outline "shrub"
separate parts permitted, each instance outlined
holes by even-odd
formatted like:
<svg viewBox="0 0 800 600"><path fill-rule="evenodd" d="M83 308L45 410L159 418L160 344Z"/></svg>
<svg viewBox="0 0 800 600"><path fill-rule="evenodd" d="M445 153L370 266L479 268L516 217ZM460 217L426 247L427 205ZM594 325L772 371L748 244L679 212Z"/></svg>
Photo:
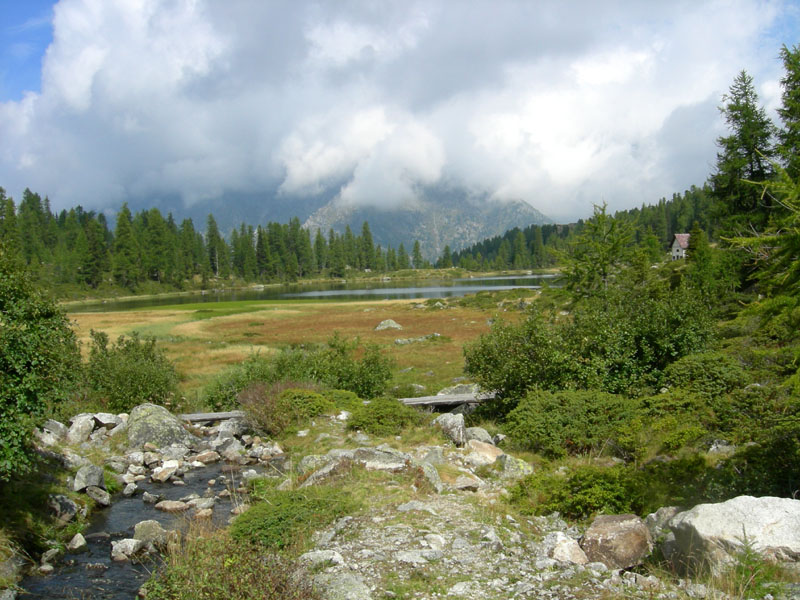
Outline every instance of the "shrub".
<svg viewBox="0 0 800 600"><path fill-rule="evenodd" d="M224 530L210 534L189 534L178 544L171 544L165 563L166 568L157 570L145 586L148 600L187 600L224 598L230 600L242 600L256 598L290 600L309 600L320 598L308 578L300 575L299 565L284 556L273 554L265 555L242 542L234 540Z"/></svg>
<svg viewBox="0 0 800 600"><path fill-rule="evenodd" d="M234 408L237 395L250 385L257 382L270 383L278 379L274 363L271 359L256 353L251 355L241 363L229 369L214 379L204 390L205 403L212 409L218 411Z"/></svg>
<svg viewBox="0 0 800 600"><path fill-rule="evenodd" d="M327 486L321 486L289 491L267 490L259 502L235 519L230 529L231 535L235 540L275 550L303 546L307 536L315 530L323 528L335 520L356 510L358 506L344 490Z"/></svg>
<svg viewBox="0 0 800 600"><path fill-rule="evenodd" d="M721 352L710 352L688 355L667 366L663 375L664 383L690 391L708 399L730 392L746 383L746 374L737 360L729 355Z"/></svg>
<svg viewBox="0 0 800 600"><path fill-rule="evenodd" d="M255 355L221 376L205 390L206 403L216 410L232 408L238 394L253 382L272 383L282 380L312 382L331 388L350 391L363 398L372 398L384 392L391 375L392 361L382 355L377 347L372 345L359 349L357 342L348 342L335 335L323 346L285 348L272 358L265 358Z"/></svg>
<svg viewBox="0 0 800 600"><path fill-rule="evenodd" d="M363 406L363 401L355 393L345 390L333 389L331 390L325 390L320 393L331 402L332 402L337 411L343 410L351 412L357 408Z"/></svg>
<svg viewBox="0 0 800 600"><path fill-rule="evenodd" d="M178 379L174 368L161 349L157 348L155 338L140 338L136 331L128 338L120 336L114 344L110 346L108 336L101 332L91 331L92 344L87 365L85 367L85 376L90 397L99 398L105 402L109 410L116 412L126 412L144 402L163 404L176 393Z"/></svg>
<svg viewBox="0 0 800 600"><path fill-rule="evenodd" d="M296 387L286 387L290 385L298 385L284 382L279 382L274 384L254 383L249 386L238 395L238 402L245 411L250 421L259 429L268 434L278 436L291 426L297 425L315 416L328 412L332 412L335 408L333 402L315 390Z"/></svg>
<svg viewBox="0 0 800 600"><path fill-rule="evenodd" d="M614 437L616 426L632 417L637 403L624 397L601 392L575 391L552 392L536 390L530 392L507 417L504 429L514 443L522 448L538 452L550 457L562 456L568 452L573 454L599 450Z"/></svg>
<svg viewBox="0 0 800 600"><path fill-rule="evenodd" d="M348 421L348 428L354 430L361 430L372 435L383 436L398 435L407 427L422 423L423 415L415 409L406 405L394 398L377 398L364 405L355 407Z"/></svg>
<svg viewBox="0 0 800 600"><path fill-rule="evenodd" d="M548 514L556 510L569 519L583 519L599 512L615 514L641 511L641 496L636 478L631 476L632 471L622 467L598 467L582 466L567 475L539 472L525 478L510 490L512 502L518 505L522 511L537 514Z"/></svg>
<svg viewBox="0 0 800 600"><path fill-rule="evenodd" d="M33 456L29 444L32 428L43 416L48 408L67 398L73 392L77 374L80 370L80 356L75 337L64 314L54 303L33 287L25 270L0 243L0 415L0 482L22 475L32 468Z"/></svg>

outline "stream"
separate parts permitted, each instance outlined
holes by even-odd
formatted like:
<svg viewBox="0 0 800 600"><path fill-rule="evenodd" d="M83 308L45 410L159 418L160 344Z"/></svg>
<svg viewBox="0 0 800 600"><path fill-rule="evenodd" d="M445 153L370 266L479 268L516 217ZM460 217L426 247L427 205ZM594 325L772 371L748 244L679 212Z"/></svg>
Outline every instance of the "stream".
<svg viewBox="0 0 800 600"><path fill-rule="evenodd" d="M88 551L76 554L66 553L55 565L55 571L47 576L28 576L21 581L22 599L103 599L130 600L136 597L139 589L149 577L151 571L158 567L159 557L145 558L141 564L129 561L119 562L111 561L111 542L133 537L134 526L142 520L157 520L166 529L183 529L188 523L186 516L167 513L155 509L153 504L145 503L142 498L143 491L160 495L167 500L178 500L193 493L203 496L209 488L208 481L215 478L216 484L211 488L217 496L234 480L238 483L238 474L223 473L226 463L218 463L188 471L184 477L185 485L180 486L170 483L155 483L145 480L138 482L139 490L130 498L117 493L110 507L98 510L92 515L89 525L83 533L88 543ZM213 510L213 524L220 527L226 526L233 506L230 498L218 497Z"/></svg>

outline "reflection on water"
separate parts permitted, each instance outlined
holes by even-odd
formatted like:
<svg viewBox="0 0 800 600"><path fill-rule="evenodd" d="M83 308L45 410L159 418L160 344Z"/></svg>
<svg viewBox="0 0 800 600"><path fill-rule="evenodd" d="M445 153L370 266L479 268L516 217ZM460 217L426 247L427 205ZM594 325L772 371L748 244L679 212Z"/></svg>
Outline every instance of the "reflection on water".
<svg viewBox="0 0 800 600"><path fill-rule="evenodd" d="M69 307L69 312L100 312L128 310L169 305L239 301L294 299L334 299L338 300L381 299L423 299L456 297L487 290L499 291L518 288L537 289L547 282L551 282L556 275L545 275L480 277L445 280L371 281L367 282L330 282L301 285L297 284L232 290L214 290L177 296L163 296L98 303Z"/></svg>

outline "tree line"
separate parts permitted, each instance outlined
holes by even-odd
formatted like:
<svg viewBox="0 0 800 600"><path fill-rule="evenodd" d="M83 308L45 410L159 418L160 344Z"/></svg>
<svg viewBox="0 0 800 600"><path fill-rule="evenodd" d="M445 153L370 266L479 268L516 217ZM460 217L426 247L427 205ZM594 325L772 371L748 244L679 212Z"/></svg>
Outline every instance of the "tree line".
<svg viewBox="0 0 800 600"><path fill-rule="evenodd" d="M156 208L132 213L125 203L118 213L113 231L103 214L77 207L54 214L48 198L25 189L18 207L0 186L0 235L10 251L17 253L34 273L55 284L75 284L96 289L104 280L134 291L146 281L182 287L191 282L205 284L212 278L228 279L234 277L247 282L290 281L305 277L343 277L349 269L383 272L431 266L423 259L419 241L414 242L410 255L402 243L396 248L375 246L368 223L364 223L358 236L348 226L342 235L330 230L326 236L319 230L312 236L295 217L285 224L271 222L256 227L243 223L226 237L222 235L213 214L208 215L205 231L198 230L190 218L178 224L170 213L166 217Z"/></svg>

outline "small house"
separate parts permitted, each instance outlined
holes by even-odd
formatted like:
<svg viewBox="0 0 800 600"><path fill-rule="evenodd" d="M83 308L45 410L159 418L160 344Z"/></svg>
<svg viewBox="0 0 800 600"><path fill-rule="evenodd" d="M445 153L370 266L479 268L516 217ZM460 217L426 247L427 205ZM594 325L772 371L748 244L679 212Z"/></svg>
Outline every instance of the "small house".
<svg viewBox="0 0 800 600"><path fill-rule="evenodd" d="M671 246L671 256L673 260L685 259L687 250L689 245L690 233L676 233Z"/></svg>

